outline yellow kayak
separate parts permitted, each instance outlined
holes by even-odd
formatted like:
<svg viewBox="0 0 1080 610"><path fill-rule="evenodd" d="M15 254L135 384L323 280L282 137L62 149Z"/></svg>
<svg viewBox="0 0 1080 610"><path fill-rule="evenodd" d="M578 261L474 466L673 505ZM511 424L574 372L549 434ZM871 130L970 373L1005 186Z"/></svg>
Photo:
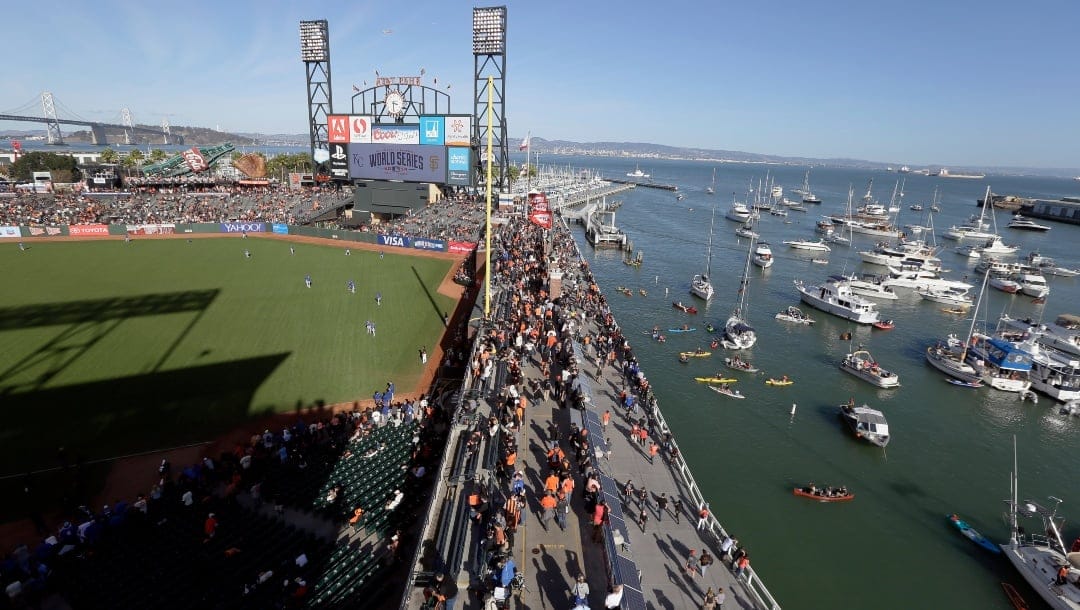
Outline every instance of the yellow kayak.
<svg viewBox="0 0 1080 610"><path fill-rule="evenodd" d="M734 383L738 381L738 379L731 378L711 377L695 377L695 381L706 383Z"/></svg>
<svg viewBox="0 0 1080 610"><path fill-rule="evenodd" d="M680 352L680 356L689 357L706 357L711 356L712 352L706 352Z"/></svg>
<svg viewBox="0 0 1080 610"><path fill-rule="evenodd" d="M791 385L795 382L791 380L773 379L769 379L765 381L765 385L780 386L787 386Z"/></svg>

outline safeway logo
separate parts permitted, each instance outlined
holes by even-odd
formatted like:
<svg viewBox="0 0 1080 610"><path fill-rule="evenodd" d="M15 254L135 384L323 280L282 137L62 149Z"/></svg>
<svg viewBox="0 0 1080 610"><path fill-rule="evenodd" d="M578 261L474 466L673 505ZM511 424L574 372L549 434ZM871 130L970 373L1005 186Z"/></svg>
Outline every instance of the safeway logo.
<svg viewBox="0 0 1080 610"><path fill-rule="evenodd" d="M371 121L369 116L351 116L349 124L349 142L354 143L371 143Z"/></svg>

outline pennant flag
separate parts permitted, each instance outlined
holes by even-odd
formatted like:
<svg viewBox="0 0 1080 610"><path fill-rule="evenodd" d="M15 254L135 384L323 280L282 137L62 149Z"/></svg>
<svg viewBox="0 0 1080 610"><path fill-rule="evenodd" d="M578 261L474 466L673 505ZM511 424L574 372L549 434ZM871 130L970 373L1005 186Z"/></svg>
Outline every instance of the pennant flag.
<svg viewBox="0 0 1080 610"><path fill-rule="evenodd" d="M420 71L420 75L423 76L426 74L426 70L423 68L421 68Z"/></svg>
<svg viewBox="0 0 1080 610"><path fill-rule="evenodd" d="M360 88L354 84L353 83L352 88L354 92L359 92L360 90Z"/></svg>
<svg viewBox="0 0 1080 610"><path fill-rule="evenodd" d="M528 149L530 145L531 137L531 132L529 132L526 137L519 146L519 151L523 151Z"/></svg>

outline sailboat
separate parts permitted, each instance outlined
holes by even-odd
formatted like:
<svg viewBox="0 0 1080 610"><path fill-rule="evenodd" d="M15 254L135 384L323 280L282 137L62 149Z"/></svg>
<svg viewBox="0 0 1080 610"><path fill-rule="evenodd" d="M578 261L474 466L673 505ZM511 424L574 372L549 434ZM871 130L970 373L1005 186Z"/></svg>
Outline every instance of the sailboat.
<svg viewBox="0 0 1080 610"><path fill-rule="evenodd" d="M987 208L990 208L990 214L994 216L993 205L985 205L981 207L980 215L977 218L973 216L964 224L957 226L953 226L948 230L944 232L943 237L950 239L959 241L966 238L987 240L999 237L996 232L987 232L988 224L984 221ZM984 201L991 201L990 187L988 184Z"/></svg>
<svg viewBox="0 0 1080 610"><path fill-rule="evenodd" d="M809 177L810 171L808 170L805 175L802 196L802 203L819 204L821 203L821 199L810 190L809 183Z"/></svg>
<svg viewBox="0 0 1080 610"><path fill-rule="evenodd" d="M712 298L714 291L709 278L711 270L711 250L713 241L715 214L716 209L714 204L710 224L709 240L707 247L707 260L706 269L704 274L698 274L694 276L691 285L690 293L707 301Z"/></svg>
<svg viewBox="0 0 1080 610"><path fill-rule="evenodd" d="M714 194L715 192L716 173L716 169L714 166L713 170L712 179L711 185L706 188L706 194Z"/></svg>
<svg viewBox="0 0 1080 610"><path fill-rule="evenodd" d="M850 223L852 216L853 195L854 193L853 185L849 184L849 190L847 204L847 213L846 222L840 223L840 231L827 234L826 241L837 244L850 246L852 233ZM833 217L829 219L835 222L836 218ZM845 228L847 231L847 236L844 235Z"/></svg>
<svg viewBox="0 0 1080 610"><path fill-rule="evenodd" d="M751 258L754 251L754 239L751 238L743 275L740 282L739 299L736 308L726 322L721 343L726 349L748 349L756 343L756 331L747 323L747 297L749 290L749 273Z"/></svg>
<svg viewBox="0 0 1080 610"><path fill-rule="evenodd" d="M929 364L945 374L970 386L977 386L981 384L980 372L967 362L967 351L973 335L978 311L987 283L988 273L978 294L967 338L961 342L955 334L949 334L944 342L940 341L935 345L927 347L926 357Z"/></svg>

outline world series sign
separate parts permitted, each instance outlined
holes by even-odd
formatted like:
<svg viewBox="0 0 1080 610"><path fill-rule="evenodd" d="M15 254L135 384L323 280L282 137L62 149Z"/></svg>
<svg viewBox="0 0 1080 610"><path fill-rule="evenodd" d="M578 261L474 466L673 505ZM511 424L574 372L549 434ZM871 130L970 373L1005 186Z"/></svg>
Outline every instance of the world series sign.
<svg viewBox="0 0 1080 610"><path fill-rule="evenodd" d="M441 146L368 144L370 145L351 145L349 151L349 166L351 177L359 179L388 180L442 184L446 182L446 148Z"/></svg>

